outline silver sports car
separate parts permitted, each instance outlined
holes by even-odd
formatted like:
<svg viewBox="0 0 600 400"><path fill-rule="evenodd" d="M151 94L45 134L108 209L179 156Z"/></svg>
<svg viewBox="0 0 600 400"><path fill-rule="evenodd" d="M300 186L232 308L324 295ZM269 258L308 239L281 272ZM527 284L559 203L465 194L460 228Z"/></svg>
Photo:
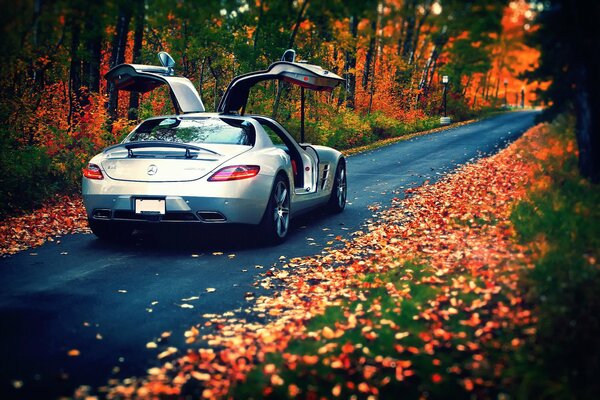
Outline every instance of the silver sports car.
<svg viewBox="0 0 600 400"><path fill-rule="evenodd" d="M84 171L82 191L90 227L99 238L108 239L130 233L135 229L153 223L226 224L248 224L257 226L266 240L272 243L282 242L287 237L291 217L323 205L333 212L342 212L346 203L346 166L344 157L340 152L328 147L299 143L276 121L266 116L243 115L250 88L258 82L275 79L302 86L302 98L305 90L331 90L344 79L318 66L295 62L294 58L272 64L268 69L239 76L233 79L221 100L217 113L207 113L195 88L187 78L173 76L174 61L165 52L158 55L163 66L123 64L111 69L105 76L121 90L146 92L164 84L168 85L177 114L152 118L142 122L119 144L109 147L91 159Z"/></svg>

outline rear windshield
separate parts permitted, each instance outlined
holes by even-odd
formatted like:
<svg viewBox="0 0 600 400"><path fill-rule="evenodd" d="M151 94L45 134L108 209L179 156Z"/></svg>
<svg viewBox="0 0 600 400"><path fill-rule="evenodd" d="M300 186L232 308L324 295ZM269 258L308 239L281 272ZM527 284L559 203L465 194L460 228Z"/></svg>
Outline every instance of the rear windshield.
<svg viewBox="0 0 600 400"><path fill-rule="evenodd" d="M140 141L163 141L183 143L200 143L223 144L254 145L255 137L255 133L253 125L249 122L235 119L214 117L210 118L186 118L179 117L175 118L155 119L143 122L131 135L128 140L129 142Z"/></svg>

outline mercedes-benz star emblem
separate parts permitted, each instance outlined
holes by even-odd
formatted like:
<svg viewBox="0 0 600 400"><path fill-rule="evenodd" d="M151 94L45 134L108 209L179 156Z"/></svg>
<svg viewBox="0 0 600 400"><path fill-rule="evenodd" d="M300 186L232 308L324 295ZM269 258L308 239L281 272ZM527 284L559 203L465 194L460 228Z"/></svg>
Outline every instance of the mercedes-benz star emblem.
<svg viewBox="0 0 600 400"><path fill-rule="evenodd" d="M150 165L149 165L147 170L147 174L151 176L156 174L158 170L158 167L156 165L152 164Z"/></svg>

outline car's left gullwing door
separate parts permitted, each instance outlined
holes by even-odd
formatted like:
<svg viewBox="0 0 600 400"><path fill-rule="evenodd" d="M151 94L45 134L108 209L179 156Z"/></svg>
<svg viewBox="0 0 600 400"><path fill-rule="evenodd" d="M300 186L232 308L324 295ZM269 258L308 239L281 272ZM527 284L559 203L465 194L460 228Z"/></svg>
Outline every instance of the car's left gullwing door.
<svg viewBox="0 0 600 400"><path fill-rule="evenodd" d="M111 69L105 76L105 79L114 83L118 90L130 91L144 93L152 90L164 84L168 85L174 106L176 110L177 114L185 113L204 112L205 110L203 103L197 91L190 80L184 77L174 76L172 68L159 66L134 64L121 64Z"/></svg>

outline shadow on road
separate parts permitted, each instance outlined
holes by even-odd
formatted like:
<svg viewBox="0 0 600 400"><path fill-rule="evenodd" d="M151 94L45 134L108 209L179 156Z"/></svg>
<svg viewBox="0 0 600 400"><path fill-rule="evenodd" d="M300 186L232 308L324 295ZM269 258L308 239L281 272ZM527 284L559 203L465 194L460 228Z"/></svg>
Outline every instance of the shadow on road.
<svg viewBox="0 0 600 400"><path fill-rule="evenodd" d="M138 251L146 254L159 253L163 255L168 252L173 255L194 252L229 252L245 250L256 250L272 248L274 245L266 243L257 227L241 225L197 225L193 226L157 224L153 225L149 224L139 229L136 229L131 236L119 238L118 240L107 241L98 239L91 242L89 246L89 250L120 251ZM315 210L294 219L291 224L286 244L292 243L307 226L327 222L335 217L322 210Z"/></svg>

